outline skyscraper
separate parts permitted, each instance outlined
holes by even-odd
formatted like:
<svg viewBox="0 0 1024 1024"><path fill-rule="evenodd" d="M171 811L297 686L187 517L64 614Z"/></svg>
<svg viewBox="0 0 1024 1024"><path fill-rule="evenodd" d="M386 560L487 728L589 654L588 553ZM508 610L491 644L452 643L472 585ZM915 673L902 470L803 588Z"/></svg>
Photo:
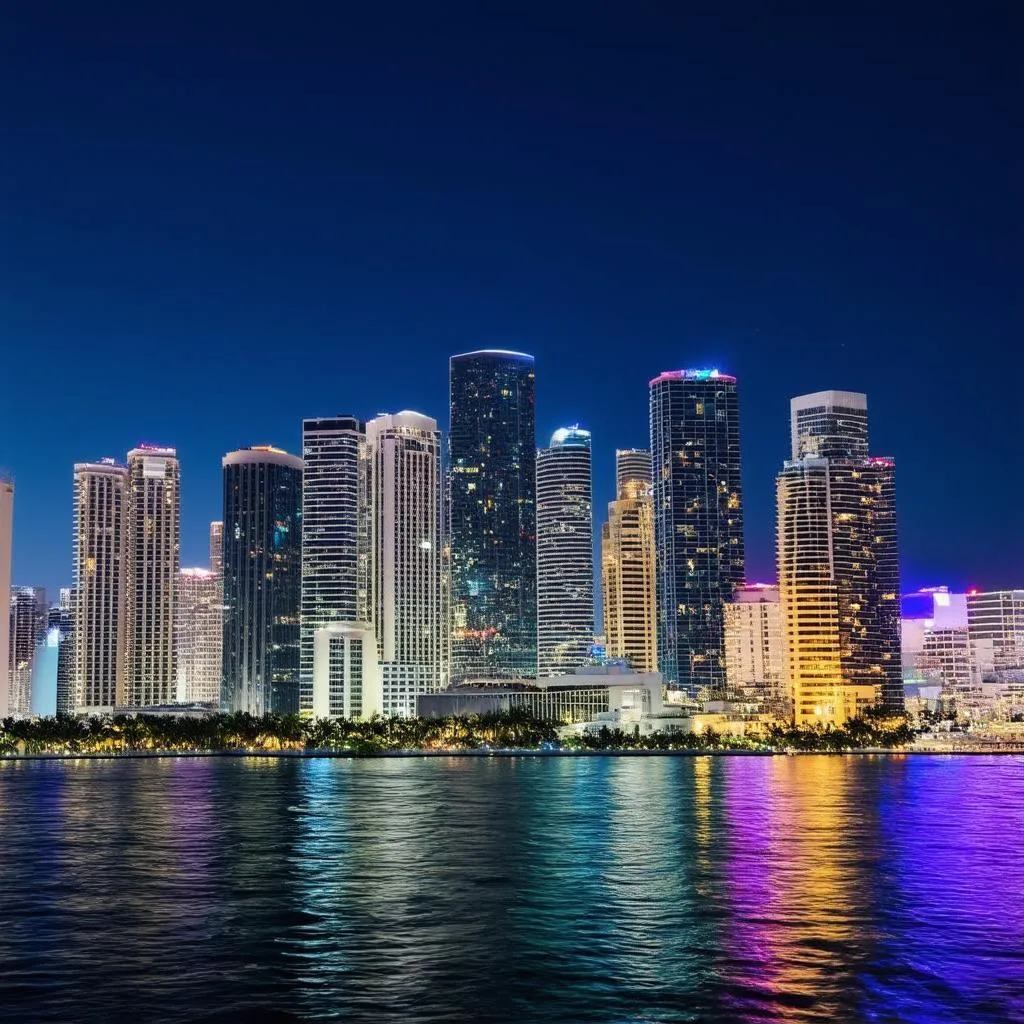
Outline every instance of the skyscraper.
<svg viewBox="0 0 1024 1024"><path fill-rule="evenodd" d="M366 621L368 612L368 552L365 474L365 424L351 415L305 419L303 425L302 544L300 672L300 709L312 712L313 688L314 636L316 630L336 622Z"/></svg>
<svg viewBox="0 0 1024 1024"><path fill-rule="evenodd" d="M727 684L730 695L756 695L777 710L788 700L788 690L785 683L785 659L778 587L762 584L748 584L736 589L732 601L725 606L725 649Z"/></svg>
<svg viewBox="0 0 1024 1024"><path fill-rule="evenodd" d="M1009 678L1009 673L1024 674L1024 589L985 592L970 591L967 595L967 609L969 640L980 680Z"/></svg>
<svg viewBox="0 0 1024 1024"><path fill-rule="evenodd" d="M210 570L219 576L223 576L223 521L211 521L209 530Z"/></svg>
<svg viewBox="0 0 1024 1024"><path fill-rule="evenodd" d="M31 685L36 653L44 638L47 624L48 609L44 589L39 587L15 587L10 590L9 695L9 714L26 718L31 712Z"/></svg>
<svg viewBox="0 0 1024 1024"><path fill-rule="evenodd" d="M616 452L617 497L608 506L608 519L602 528L602 586L606 645L609 657L626 659L636 672L657 671L657 651L655 555L650 451L628 450Z"/></svg>
<svg viewBox="0 0 1024 1024"><path fill-rule="evenodd" d="M302 460L279 449L263 445L226 454L222 460L224 484L223 611L223 650L221 706L229 711L296 713L299 709L299 620L301 585L301 540Z"/></svg>
<svg viewBox="0 0 1024 1024"><path fill-rule="evenodd" d="M129 492L128 540L128 569L127 675L126 698L133 707L169 704L175 700L177 680L174 634L175 598L180 560L180 468L175 449L141 444L128 452Z"/></svg>
<svg viewBox="0 0 1024 1024"><path fill-rule="evenodd" d="M797 722L840 721L879 701L893 713L903 709L898 561L893 460L868 457L867 406L865 395L830 390L791 400L792 460L786 463L777 485L780 598L794 711Z"/></svg>
<svg viewBox="0 0 1024 1024"><path fill-rule="evenodd" d="M189 703L207 703L219 707L222 672L223 629L222 577L208 568L182 568L179 572L175 623L177 654L177 699Z"/></svg>
<svg viewBox="0 0 1024 1024"><path fill-rule="evenodd" d="M96 463L79 463L75 465L73 629L74 660L72 687L74 708L83 712L100 713L124 704L126 699L126 641L129 615L127 606L129 513L129 480L127 468L108 458Z"/></svg>
<svg viewBox="0 0 1024 1024"><path fill-rule="evenodd" d="M477 677L533 677L537 668L534 359L523 353L485 350L453 356L450 362L451 427L449 436L451 588L452 615L451 682Z"/></svg>
<svg viewBox="0 0 1024 1024"><path fill-rule="evenodd" d="M652 451L658 618L658 666L670 688L677 687L696 695L700 688L717 695L725 691L723 607L744 579L744 552L737 380L716 370L680 370L663 373L650 382L650 424Z"/></svg>
<svg viewBox="0 0 1024 1024"><path fill-rule="evenodd" d="M383 414L366 422L370 571L370 612L379 651L384 714L414 715L416 694L431 692L440 686L442 621L441 598L441 435L435 420L415 412L405 411L393 415Z"/></svg>
<svg viewBox="0 0 1024 1024"><path fill-rule="evenodd" d="M58 629L58 644L56 690L56 713L61 714L73 714L75 707L75 674L76 668L74 592L72 588L61 588L59 594L59 602L56 610L55 623Z"/></svg>
<svg viewBox="0 0 1024 1024"><path fill-rule="evenodd" d="M10 621L6 606L10 599L11 589L12 545L14 483L6 477L0 475L0 602L0 684L0 721L9 715L9 701L10 677L8 652L10 644Z"/></svg>
<svg viewBox="0 0 1024 1024"><path fill-rule="evenodd" d="M538 676L542 678L563 674L586 662L594 641L594 564L591 433L577 426L555 430L548 448L538 451L536 467L537 593L537 614Z"/></svg>

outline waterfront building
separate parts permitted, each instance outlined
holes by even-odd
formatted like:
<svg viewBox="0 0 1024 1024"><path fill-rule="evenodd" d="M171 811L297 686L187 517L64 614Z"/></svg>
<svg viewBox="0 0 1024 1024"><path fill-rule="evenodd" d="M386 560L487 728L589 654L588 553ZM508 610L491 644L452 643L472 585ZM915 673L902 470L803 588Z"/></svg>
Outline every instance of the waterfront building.
<svg viewBox="0 0 1024 1024"><path fill-rule="evenodd" d="M183 703L200 703L220 706L223 646L223 627L222 578L211 569L186 567L179 571L176 614L177 674L176 700Z"/></svg>
<svg viewBox="0 0 1024 1024"><path fill-rule="evenodd" d="M590 657L594 641L594 563L591 433L576 426L555 430L548 448L538 451L536 467L537 591L537 610L538 678L562 674L584 664Z"/></svg>
<svg viewBox="0 0 1024 1024"><path fill-rule="evenodd" d="M895 714L903 709L898 560L893 459L867 456L866 398L849 393L829 391L796 398L791 402L792 460L787 461L777 483L779 580L789 680L797 723L840 722L878 702Z"/></svg>
<svg viewBox="0 0 1024 1024"><path fill-rule="evenodd" d="M602 587L605 655L610 658L625 660L637 673L657 670L657 654L655 554L650 452L632 449L616 452L617 498L608 504L608 518L602 528L601 549Z"/></svg>
<svg viewBox="0 0 1024 1024"><path fill-rule="evenodd" d="M58 606L52 610L51 625L56 625L58 630L58 647L56 677L56 713L73 714L75 707L75 625L74 592L72 588L60 588Z"/></svg>
<svg viewBox="0 0 1024 1024"><path fill-rule="evenodd" d="M450 501L451 679L455 681L476 676L511 677L532 676L537 669L536 528L535 491L535 374L533 357L522 353L484 350L453 356L450 362L451 424L449 442Z"/></svg>
<svg viewBox="0 0 1024 1024"><path fill-rule="evenodd" d="M368 602L369 550L367 530L365 429L362 421L350 415L306 419L303 423L302 560L301 593L300 684L299 707L304 712L312 711L313 689L314 632L334 622L366 621L369 615Z"/></svg>
<svg viewBox="0 0 1024 1024"><path fill-rule="evenodd" d="M383 714L409 716L415 713L415 695L439 688L441 680L441 642L443 626L441 599L441 436L436 420L415 412L406 411L395 414L383 414L366 422L370 609L378 645L383 692Z"/></svg>
<svg viewBox="0 0 1024 1024"><path fill-rule="evenodd" d="M32 696L32 682L37 652L45 639L48 617L48 608L44 589L40 587L16 587L8 590L10 597L9 626L9 677L8 714L15 717L27 717L31 714Z"/></svg>
<svg viewBox="0 0 1024 1024"><path fill-rule="evenodd" d="M211 521L209 530L210 569L219 576L223 576L223 521Z"/></svg>
<svg viewBox="0 0 1024 1024"><path fill-rule="evenodd" d="M970 643L980 679L990 678L996 681L1015 673L1021 675L1024 682L1024 589L985 592L969 591L967 595L968 626Z"/></svg>
<svg viewBox="0 0 1024 1024"><path fill-rule="evenodd" d="M382 679L377 652L377 641L374 628L367 622L335 622L317 629L314 639L314 670L311 714L317 718L368 718L383 711Z"/></svg>
<svg viewBox="0 0 1024 1024"><path fill-rule="evenodd" d="M725 655L727 686L730 696L751 693L778 707L788 694L785 679L785 660L779 590L777 586L754 583L737 588L732 599L725 607Z"/></svg>
<svg viewBox="0 0 1024 1024"><path fill-rule="evenodd" d="M724 658L724 607L744 578L743 518L740 473L740 442L736 378L713 370L680 370L663 373L650 382L650 425L652 454L657 595L657 660L668 687L684 689L695 697L701 689L709 696L724 694L726 682Z"/></svg>
<svg viewBox="0 0 1024 1024"><path fill-rule="evenodd" d="M70 690L74 709L81 713L100 714L126 703L126 642L128 627L127 591L128 587L129 487L128 469L110 458L99 462L75 464L74 470L73 647L74 655Z"/></svg>
<svg viewBox="0 0 1024 1024"><path fill-rule="evenodd" d="M0 593L4 602L8 601L11 591L14 485L10 478L0 475ZM10 713L9 702L10 680L9 658L7 656L10 644L10 620L8 614L0 614L0 721Z"/></svg>
<svg viewBox="0 0 1024 1024"><path fill-rule="evenodd" d="M299 709L299 624L301 581L301 511L303 462L300 458L268 445L234 451L223 456L224 503L223 646L221 706L228 711L296 713Z"/></svg>
<svg viewBox="0 0 1024 1024"><path fill-rule="evenodd" d="M34 717L53 717L57 712L57 687L61 641L60 609L58 605L46 609L42 637L34 652L30 685L30 702L29 713Z"/></svg>
<svg viewBox="0 0 1024 1024"><path fill-rule="evenodd" d="M126 653L126 699L133 707L173 703L177 685L176 655L174 639L175 595L180 565L180 466L175 449L149 445L141 445L128 453L129 495L127 526L128 571Z"/></svg>

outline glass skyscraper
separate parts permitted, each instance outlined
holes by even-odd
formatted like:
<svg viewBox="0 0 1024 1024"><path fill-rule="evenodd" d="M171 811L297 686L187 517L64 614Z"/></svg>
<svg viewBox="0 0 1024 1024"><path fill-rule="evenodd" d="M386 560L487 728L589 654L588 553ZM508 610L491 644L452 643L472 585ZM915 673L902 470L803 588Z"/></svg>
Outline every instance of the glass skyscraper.
<svg viewBox="0 0 1024 1024"><path fill-rule="evenodd" d="M222 708L231 711L296 713L299 709L299 617L301 582L301 531L302 459L273 447L255 447L226 454L222 460L224 484L223 535L223 593L224 599Z"/></svg>
<svg viewBox="0 0 1024 1024"><path fill-rule="evenodd" d="M591 433L576 426L555 431L549 447L537 452L537 588L538 676L542 678L565 673L587 661L594 641L594 555Z"/></svg>
<svg viewBox="0 0 1024 1024"><path fill-rule="evenodd" d="M656 566L657 632L657 663L668 687L685 689L695 696L702 687L710 694L724 694L726 682L724 658L724 606L744 579L744 554L737 379L714 370L680 370L663 373L650 382L650 426L652 454Z"/></svg>
<svg viewBox="0 0 1024 1024"><path fill-rule="evenodd" d="M536 673L537 649L535 464L535 374L533 357L522 353L485 350L454 356L450 362L451 425L449 443L450 507L451 682L477 677L532 677Z"/></svg>

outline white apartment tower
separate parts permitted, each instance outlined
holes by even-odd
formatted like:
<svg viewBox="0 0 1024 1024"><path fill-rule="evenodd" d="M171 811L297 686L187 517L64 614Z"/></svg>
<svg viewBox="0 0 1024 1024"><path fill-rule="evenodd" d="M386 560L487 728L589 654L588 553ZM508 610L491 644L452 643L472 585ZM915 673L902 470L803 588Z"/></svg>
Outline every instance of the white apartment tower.
<svg viewBox="0 0 1024 1024"><path fill-rule="evenodd" d="M128 537L128 610L126 648L126 703L137 707L168 704L175 700L177 689L175 646L175 595L180 564L180 465L174 448L141 445L128 453L129 494Z"/></svg>
<svg viewBox="0 0 1024 1024"><path fill-rule="evenodd" d="M125 703L127 614L128 528L129 481L127 468L108 459L95 463L77 463L74 468L74 581L72 607L74 654L70 673L69 702L79 712L101 713Z"/></svg>
<svg viewBox="0 0 1024 1024"><path fill-rule="evenodd" d="M725 605L725 655L727 688L732 695L749 691L768 700L778 701L786 697L785 662L782 621L778 587L764 584L748 584L736 589L731 602Z"/></svg>
<svg viewBox="0 0 1024 1024"><path fill-rule="evenodd" d="M375 632L381 664L383 714L414 716L417 695L439 689L442 656L441 559L441 436L436 420L415 412L405 411L394 414L383 414L366 422L368 539L370 559L369 586L369 611Z"/></svg>
<svg viewBox="0 0 1024 1024"><path fill-rule="evenodd" d="M190 703L220 704L223 631L222 576L207 568L181 568L178 578L175 630L177 650L177 700Z"/></svg>
<svg viewBox="0 0 1024 1024"><path fill-rule="evenodd" d="M537 580L537 623L538 677L543 678L567 673L587 662L594 637L594 591L591 434L577 426L555 430L549 448L538 450L536 465Z"/></svg>
<svg viewBox="0 0 1024 1024"><path fill-rule="evenodd" d="M9 479L0 475L0 593L3 597L3 614L0 614L0 719L7 717L9 713L9 661L7 654L10 644L10 620L5 608L11 592L12 542L14 483Z"/></svg>

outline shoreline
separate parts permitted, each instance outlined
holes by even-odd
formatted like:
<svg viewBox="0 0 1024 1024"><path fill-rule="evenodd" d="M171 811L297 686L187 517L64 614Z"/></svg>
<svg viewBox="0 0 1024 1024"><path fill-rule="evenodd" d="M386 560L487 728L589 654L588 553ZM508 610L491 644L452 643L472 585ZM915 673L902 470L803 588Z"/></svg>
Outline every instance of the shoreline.
<svg viewBox="0 0 1024 1024"><path fill-rule="evenodd" d="M1007 748L954 750L867 748L845 751L708 750L694 749L659 750L637 749L583 750L512 748L490 750L468 749L434 750L405 750L364 752L348 750L219 750L175 751L171 750L108 752L1 754L0 763L28 761L153 759L174 758L263 758L305 760L323 759L489 758L552 757L584 758L603 757L708 757L869 756L953 756L1024 755L1024 749Z"/></svg>

